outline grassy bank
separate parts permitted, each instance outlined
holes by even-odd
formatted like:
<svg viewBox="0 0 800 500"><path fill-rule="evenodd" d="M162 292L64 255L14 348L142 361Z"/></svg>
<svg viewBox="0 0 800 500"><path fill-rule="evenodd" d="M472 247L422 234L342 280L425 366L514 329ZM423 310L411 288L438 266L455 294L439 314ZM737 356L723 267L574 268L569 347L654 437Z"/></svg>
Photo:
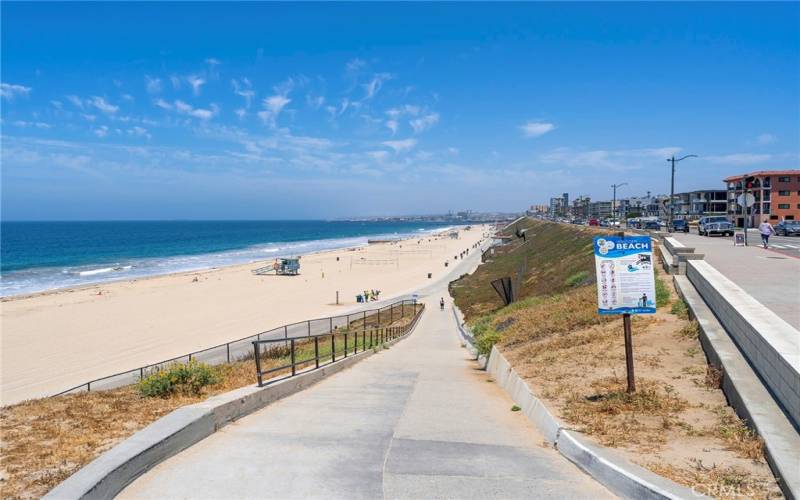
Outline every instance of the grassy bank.
<svg viewBox="0 0 800 500"><path fill-rule="evenodd" d="M95 458L149 424L179 407L203 401L212 396L256 383L254 355L233 363L214 366L197 364L173 366L163 372L151 374L139 383L117 389L31 400L0 409L0 433L2 440L0 451L1 473L0 498L38 498ZM391 323L384 316L379 324L376 318L366 317L367 328L401 328L409 324L418 309L406 307L402 318L397 313ZM262 370L290 364L289 353L286 349L275 348L261 354ZM358 332L358 352L364 351L364 319L351 322L347 344L348 352L352 354L355 340L353 333ZM313 341L298 341L296 348L296 362L314 360ZM344 328L336 333L336 359L345 355ZM318 344L322 364L331 360L331 345L329 340ZM289 369L273 372L272 377L287 376ZM366 334L366 347L370 346L370 335Z"/></svg>
<svg viewBox="0 0 800 500"><path fill-rule="evenodd" d="M452 289L457 305L464 311L481 351L488 352L494 342L534 391L562 421L604 445L616 448L631 460L704 493L720 497L768 498L781 495L763 456L762 443L729 408L720 388L722 374L708 366L699 342L697 325L688 320L686 308L673 292L668 276L657 275L657 315L633 317L633 337L637 391L633 396L625 392L625 360L621 318L597 315L592 238L598 231L589 228L527 220L527 243L517 239L502 249L472 275L459 280ZM504 308L489 283L512 270L518 270L520 301Z"/></svg>

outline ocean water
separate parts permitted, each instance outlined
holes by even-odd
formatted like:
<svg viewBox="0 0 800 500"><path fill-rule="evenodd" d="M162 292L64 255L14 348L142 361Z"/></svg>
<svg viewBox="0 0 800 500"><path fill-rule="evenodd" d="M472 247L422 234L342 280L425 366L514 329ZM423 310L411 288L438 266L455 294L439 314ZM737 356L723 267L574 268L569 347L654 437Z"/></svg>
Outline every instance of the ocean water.
<svg viewBox="0 0 800 500"><path fill-rule="evenodd" d="M373 221L112 221L84 222L3 222L0 226L0 296L8 296L92 283L203 269L250 262L281 256L301 255L322 250L364 245L370 237L402 237L444 229L447 224Z"/></svg>

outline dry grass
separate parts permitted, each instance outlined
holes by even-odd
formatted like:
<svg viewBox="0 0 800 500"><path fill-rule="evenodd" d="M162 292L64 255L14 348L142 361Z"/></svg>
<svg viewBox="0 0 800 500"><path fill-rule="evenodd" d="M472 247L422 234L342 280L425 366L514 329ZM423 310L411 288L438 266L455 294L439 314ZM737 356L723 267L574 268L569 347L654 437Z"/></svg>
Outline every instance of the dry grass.
<svg viewBox="0 0 800 500"><path fill-rule="evenodd" d="M39 498L90 461L159 418L180 407L202 401L211 396L255 384L255 363L251 357L232 363L213 367L219 376L219 383L202 388L197 395L178 393L165 397L142 397L134 385L116 389L32 400L10 406L0 408L0 435L2 439L0 450L0 496L4 499ZM286 352L273 351L262 355L262 370L287 364ZM401 327L411 321L416 310L407 307L403 318L397 314L393 322L382 321L381 326ZM313 358L313 341L297 345L297 361ZM329 343L320 344L320 357L330 356ZM337 360L343 353L343 339L337 337ZM271 373L272 377L286 376L288 369ZM363 339L359 336L359 351L363 350ZM348 346L352 353L352 337ZM368 326L377 325L368 320Z"/></svg>
<svg viewBox="0 0 800 500"><path fill-rule="evenodd" d="M755 477L747 471L735 466L720 467L715 464L707 465L697 459L691 459L684 465L679 466L657 462L648 462L641 464L658 474L691 488L700 495L700 494L719 499L766 499L781 498L782 494L773 481L766 480Z"/></svg>
<svg viewBox="0 0 800 500"><path fill-rule="evenodd" d="M673 290L670 278L656 270L657 314L650 316L635 316L632 322L634 359L637 393L626 394L624 343L620 318L597 315L591 239L597 233L561 224L526 222L533 237L526 243L516 240L498 250L491 263L486 264L454 286L456 304L464 311L477 339L493 340L518 373L557 416L604 445L615 447L626 457L687 485L707 485L712 493L730 494L723 487L751 488L756 496L773 495L779 489L763 455L761 440L729 408L720 388L724 374L708 365L699 339L700 326L690 319L689 309ZM523 270L518 303L502 308L489 282L504 275L514 278Z"/></svg>
<svg viewBox="0 0 800 500"><path fill-rule="evenodd" d="M654 444L664 444L666 437L663 432L665 426L671 426L676 416L688 406L687 401L677 396L673 387L663 382L640 378L636 380L637 391L633 393L626 393L627 381L615 376L594 380L590 385L595 392L587 396L577 393L571 394L566 400L561 414L567 422L576 426L577 430L591 434L606 446L618 446L623 444L645 450L653 449Z"/></svg>

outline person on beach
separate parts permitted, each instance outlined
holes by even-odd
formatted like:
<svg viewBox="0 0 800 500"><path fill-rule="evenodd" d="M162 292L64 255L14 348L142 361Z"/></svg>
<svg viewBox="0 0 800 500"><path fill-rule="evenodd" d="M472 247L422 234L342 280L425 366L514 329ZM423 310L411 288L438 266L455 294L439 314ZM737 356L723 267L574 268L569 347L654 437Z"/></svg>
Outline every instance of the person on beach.
<svg viewBox="0 0 800 500"><path fill-rule="evenodd" d="M763 248L768 249L768 241L770 236L775 233L773 226L769 223L766 217L759 226L759 230L763 244Z"/></svg>
<svg viewBox="0 0 800 500"><path fill-rule="evenodd" d="M445 303L443 298L444 297L440 298L440 310L444 310L444 307Z"/></svg>

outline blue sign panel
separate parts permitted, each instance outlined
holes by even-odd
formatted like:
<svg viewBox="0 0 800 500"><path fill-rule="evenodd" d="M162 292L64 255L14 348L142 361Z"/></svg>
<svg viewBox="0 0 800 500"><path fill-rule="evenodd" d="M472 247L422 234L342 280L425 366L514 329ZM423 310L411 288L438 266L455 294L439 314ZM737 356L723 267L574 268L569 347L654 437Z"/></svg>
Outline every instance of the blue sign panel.
<svg viewBox="0 0 800 500"><path fill-rule="evenodd" d="M598 314L651 314L656 312L655 277L654 278L652 242L649 236L600 236L594 238L594 248L598 293Z"/></svg>

